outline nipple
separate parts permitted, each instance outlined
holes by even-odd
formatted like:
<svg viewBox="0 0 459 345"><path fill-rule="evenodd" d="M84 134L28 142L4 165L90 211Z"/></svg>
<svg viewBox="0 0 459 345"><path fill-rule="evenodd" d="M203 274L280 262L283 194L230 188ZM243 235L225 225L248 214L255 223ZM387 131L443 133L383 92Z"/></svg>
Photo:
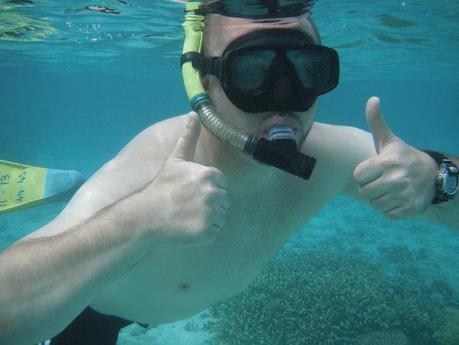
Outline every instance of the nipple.
<svg viewBox="0 0 459 345"><path fill-rule="evenodd" d="M279 126L274 126L269 129L268 134L268 138L270 141L279 140L295 140L295 135L293 129L289 126L281 125L277 125Z"/></svg>

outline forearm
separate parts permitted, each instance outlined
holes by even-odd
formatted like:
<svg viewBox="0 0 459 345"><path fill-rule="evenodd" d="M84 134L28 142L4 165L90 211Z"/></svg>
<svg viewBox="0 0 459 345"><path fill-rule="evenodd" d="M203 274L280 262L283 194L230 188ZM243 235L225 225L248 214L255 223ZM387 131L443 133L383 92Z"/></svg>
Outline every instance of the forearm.
<svg viewBox="0 0 459 345"><path fill-rule="evenodd" d="M139 248L137 234L125 231L128 224L120 224L115 221L113 215L122 211L122 203L107 207L85 222L55 236L21 241L0 254L0 344L30 344L53 336L61 331L68 324L102 291L148 253L145 248Z"/></svg>

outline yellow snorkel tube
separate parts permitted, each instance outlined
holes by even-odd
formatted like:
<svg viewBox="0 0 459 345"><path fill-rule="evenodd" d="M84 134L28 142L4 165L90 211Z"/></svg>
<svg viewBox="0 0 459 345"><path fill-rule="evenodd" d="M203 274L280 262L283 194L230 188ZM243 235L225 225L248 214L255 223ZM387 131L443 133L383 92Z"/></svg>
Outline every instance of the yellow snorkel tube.
<svg viewBox="0 0 459 345"><path fill-rule="evenodd" d="M295 141L277 140L271 141L264 138L259 138L253 135L245 133L222 118L215 108L208 94L203 87L198 64L202 57L203 31L204 25L204 17L201 10L202 2L187 2L185 6L185 20L183 24L185 32L185 38L183 52L181 60L183 80L191 107L198 115L201 122L210 132L225 142L250 155L260 162L273 166L304 179L309 179L311 175L316 162L315 158L306 155L297 150Z"/></svg>
<svg viewBox="0 0 459 345"><path fill-rule="evenodd" d="M202 124L212 133L224 141L244 151L248 149L247 144L256 138L243 132L226 121L218 114L202 84L200 71L193 66L192 58L194 54L201 54L202 50L204 20L204 16L195 12L201 7L201 2L190 2L185 4L185 21L183 25L185 32L185 39L182 58L182 72L184 83L190 104L192 108L198 115Z"/></svg>

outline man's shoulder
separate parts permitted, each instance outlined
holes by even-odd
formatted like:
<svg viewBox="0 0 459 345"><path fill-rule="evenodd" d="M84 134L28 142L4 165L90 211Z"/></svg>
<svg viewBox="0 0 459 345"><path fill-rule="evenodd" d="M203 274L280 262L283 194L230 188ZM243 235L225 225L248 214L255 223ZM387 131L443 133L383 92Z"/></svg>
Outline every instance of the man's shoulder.
<svg viewBox="0 0 459 345"><path fill-rule="evenodd" d="M343 125L338 125L319 122L314 122L311 128L310 134L315 135L313 134L319 135L324 139L332 139L337 136L344 136L348 138L359 138L364 137L371 136L371 133L356 127L349 126Z"/></svg>
<svg viewBox="0 0 459 345"><path fill-rule="evenodd" d="M357 165L364 160L375 154L373 139L371 133L358 128L348 126L334 125L323 123L314 123L305 141L304 152L317 158L328 171L338 171L345 176L352 177L352 172Z"/></svg>
<svg viewBox="0 0 459 345"><path fill-rule="evenodd" d="M120 151L119 155L125 156L125 155L141 157L148 155L152 155L168 156L174 147L178 139L182 133L186 125L187 119L191 113L188 113L176 116L157 122L146 128L138 134Z"/></svg>
<svg viewBox="0 0 459 345"><path fill-rule="evenodd" d="M305 142L305 147L319 152L326 151L327 155L334 153L341 154L341 151L359 151L366 155L374 151L373 139L372 138L371 133L355 127L348 126L327 124L327 123L314 122L308 135Z"/></svg>

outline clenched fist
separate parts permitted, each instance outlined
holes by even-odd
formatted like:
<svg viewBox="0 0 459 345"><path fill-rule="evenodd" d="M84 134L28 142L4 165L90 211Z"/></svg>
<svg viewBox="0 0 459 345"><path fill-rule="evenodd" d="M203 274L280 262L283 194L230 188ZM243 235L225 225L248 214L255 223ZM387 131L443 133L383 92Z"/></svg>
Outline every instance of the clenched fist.
<svg viewBox="0 0 459 345"><path fill-rule="evenodd" d="M175 245L201 245L213 241L225 224L226 213L229 206L229 202L226 190L226 182L223 173L215 168L205 166L192 162L200 132L201 126L197 115L191 115L183 134L178 140L174 149L159 171L153 181L140 191L131 197L129 201L134 215L133 220L134 226L142 232L142 238L155 243L163 243Z"/></svg>

